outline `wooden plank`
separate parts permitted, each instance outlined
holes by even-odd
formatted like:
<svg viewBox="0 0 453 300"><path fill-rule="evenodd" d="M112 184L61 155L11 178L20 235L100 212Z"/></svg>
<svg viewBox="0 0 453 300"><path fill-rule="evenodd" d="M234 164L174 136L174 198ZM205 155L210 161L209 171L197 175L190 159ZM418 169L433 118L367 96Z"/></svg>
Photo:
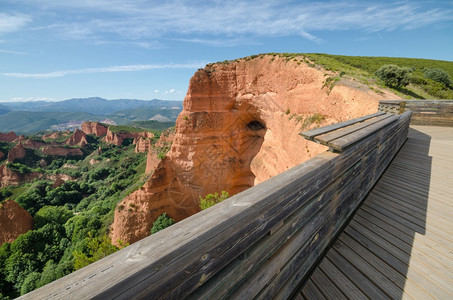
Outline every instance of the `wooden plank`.
<svg viewBox="0 0 453 300"><path fill-rule="evenodd" d="M330 300L341 299L348 299L340 290L337 286L335 286L327 276L326 276L319 268L312 274L311 279L317 286L321 287L323 295L324 295L326 299L332 299Z"/></svg>
<svg viewBox="0 0 453 300"><path fill-rule="evenodd" d="M263 292L260 296L262 298L267 298L274 294L273 290L276 286L282 286L280 290L278 296L282 298L285 298L289 296L289 292L293 290L297 284L298 277L305 272L303 264L299 269L295 266L288 264L285 269L279 271L280 272L274 280L272 284L266 287L267 291ZM392 157L392 156L386 159L382 159L382 165L378 165L379 171L375 172L378 174L385 169L386 165L386 160L389 162ZM370 188L360 186L355 189L366 193L361 196L351 196L352 198L363 199L363 197ZM366 175L357 175L357 178L362 178L365 182L369 183L369 180L365 179ZM288 280L288 274L292 275ZM296 260L302 258L297 258L300 256L296 256ZM286 282L283 286L281 284L286 281ZM352 212L354 208L350 211Z"/></svg>
<svg viewBox="0 0 453 300"><path fill-rule="evenodd" d="M393 114L382 114L376 117L368 119L362 122L352 124L352 125L333 131L323 134L319 135L314 138L316 142L320 143L327 146L329 142L343 136L348 135L356 131L373 124L394 116Z"/></svg>
<svg viewBox="0 0 453 300"><path fill-rule="evenodd" d="M410 256L405 253L401 252L401 250L380 237L378 235L364 227L357 224L353 224L351 221L350 227L356 230L382 247L388 252L399 259L407 265L405 270L409 269L409 260ZM429 287L429 291L434 297L438 297L440 299L449 299L449 293L436 281L440 279L433 274L425 275L421 275L425 272L417 265L411 264L411 268L414 272L416 280L423 280L425 285ZM435 278L431 278L432 275Z"/></svg>
<svg viewBox="0 0 453 300"><path fill-rule="evenodd" d="M323 259L319 266L319 268L335 285L348 299L365 299L368 297L358 288L354 282L353 282L344 274L331 262L327 259Z"/></svg>
<svg viewBox="0 0 453 300"><path fill-rule="evenodd" d="M380 121L372 124L364 128L358 130L350 134L340 137L329 142L327 145L335 150L339 151L343 151L347 147L354 143L355 143L369 135L374 132L391 123L396 121L400 117L396 116L391 116Z"/></svg>
<svg viewBox="0 0 453 300"><path fill-rule="evenodd" d="M378 287L380 291L382 291L389 297L395 299L400 299L403 293L403 289L399 287L393 282L389 280L385 275L376 270L374 266L368 263L368 262L351 250L344 244L340 241L337 241L333 247L342 257L353 265L355 269L362 273L374 286ZM368 296L371 296L368 290L364 289ZM349 275L348 273L345 274Z"/></svg>
<svg viewBox="0 0 453 300"><path fill-rule="evenodd" d="M395 227L361 209L357 213L355 217L358 221L361 218L370 222L396 236L410 245L413 245L414 239L414 235L404 231L400 230L400 228ZM428 249L424 250L425 252L430 253L433 251L441 254L445 257L449 257L453 254L449 253L445 246L441 245L434 241L429 240L429 243L424 239L420 242L425 243L425 245ZM449 273L451 272L451 276L449 275L449 277L453 278L453 270L451 271L446 271ZM413 247L411 254L415 249Z"/></svg>
<svg viewBox="0 0 453 300"><path fill-rule="evenodd" d="M355 282L358 287L371 299L391 299L382 290L373 283L358 270L346 259L335 250L337 249L331 249L329 252L329 260L341 270L349 277L351 281Z"/></svg>
<svg viewBox="0 0 453 300"><path fill-rule="evenodd" d="M453 290L451 282L447 282L448 280L441 271L439 274L436 270L444 270L445 266L438 261L450 261L444 257L439 257L440 254L434 252L435 257L431 258L423 254L425 260L415 260L417 263L420 269L430 273L431 278L435 280L437 284L441 286L447 291L453 294ZM414 261L412 256L412 252L414 251L412 244L408 244L390 234L386 231L371 223L365 220L358 218L354 218L354 220L350 223L358 226L362 226L371 232L372 232L384 240L398 248L401 251L402 255L406 255L407 258L411 257L411 261Z"/></svg>
<svg viewBox="0 0 453 300"><path fill-rule="evenodd" d="M305 299L309 300L316 299L326 299L325 297L313 282L310 278L305 284L305 285L301 292Z"/></svg>
<svg viewBox="0 0 453 300"><path fill-rule="evenodd" d="M319 128L314 129L299 133L305 138L311 140L313 140L315 136L327 133L356 123L364 121L368 119L376 117L385 114L384 112L379 112L365 116L357 118L326 126Z"/></svg>
<svg viewBox="0 0 453 300"><path fill-rule="evenodd" d="M426 299L430 298L429 294L418 286L414 282L406 280L406 277L396 270L390 265L380 257L377 256L370 251L347 234L343 233L338 239L346 245L359 256L364 259L375 268L389 280L395 284L405 293L409 294L412 298L419 299Z"/></svg>

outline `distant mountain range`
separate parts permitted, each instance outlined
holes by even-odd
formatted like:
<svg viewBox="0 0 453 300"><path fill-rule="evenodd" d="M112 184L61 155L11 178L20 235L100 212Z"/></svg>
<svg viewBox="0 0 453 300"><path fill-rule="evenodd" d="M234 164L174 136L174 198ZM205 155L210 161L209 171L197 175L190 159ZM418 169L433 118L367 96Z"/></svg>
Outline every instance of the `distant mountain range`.
<svg viewBox="0 0 453 300"><path fill-rule="evenodd" d="M97 97L88 98L71 99L55 102L42 101L26 102L0 102L0 132L6 132L13 131L20 134L27 134L50 129L56 126L76 121L82 122L87 120L96 121L108 119L113 121L117 124L127 124L134 121L152 120L169 122L174 121L182 110L183 101L151 100L121 99L113 100L108 100Z"/></svg>

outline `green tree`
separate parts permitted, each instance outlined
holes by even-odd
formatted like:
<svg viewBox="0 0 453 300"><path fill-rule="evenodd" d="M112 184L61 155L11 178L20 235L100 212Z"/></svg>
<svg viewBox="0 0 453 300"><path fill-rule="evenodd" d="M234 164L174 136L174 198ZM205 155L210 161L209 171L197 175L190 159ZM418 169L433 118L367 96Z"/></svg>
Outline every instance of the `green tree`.
<svg viewBox="0 0 453 300"><path fill-rule="evenodd" d="M41 274L37 272L33 272L28 274L23 283L20 290L20 294L23 295L35 289L36 287L36 285L41 276Z"/></svg>
<svg viewBox="0 0 453 300"><path fill-rule="evenodd" d="M386 85L390 87L397 88L406 86L410 83L411 75L411 69L404 67L399 67L396 65L391 64L389 65L385 65L379 68L375 73L384 83Z"/></svg>
<svg viewBox="0 0 453 300"><path fill-rule="evenodd" d="M209 194L204 198L200 197L199 205L202 210L206 209L228 198L229 198L229 196L228 192L222 190L220 196L217 192L213 194Z"/></svg>
<svg viewBox="0 0 453 300"><path fill-rule="evenodd" d="M451 81L449 74L443 70L438 68L431 68L426 70L425 69L424 76L427 78L432 80L443 84L447 87L450 87L452 82Z"/></svg>
<svg viewBox="0 0 453 300"><path fill-rule="evenodd" d="M35 214L34 219L34 225L35 229L39 228L49 223L53 223L59 225L63 225L74 215L71 211L66 208L62 206L44 206Z"/></svg>
<svg viewBox="0 0 453 300"><path fill-rule="evenodd" d="M74 266L76 270L77 270L109 255L119 250L116 246L112 245L110 239L107 235L103 235L103 236L96 238L91 239L88 243L88 253L81 252L76 250L73 254L75 259Z"/></svg>
<svg viewBox="0 0 453 300"><path fill-rule="evenodd" d="M163 214L159 216L153 224L153 225L151 229L151 233L153 234L165 228L170 226L175 223L174 219L170 217L165 213L163 213Z"/></svg>

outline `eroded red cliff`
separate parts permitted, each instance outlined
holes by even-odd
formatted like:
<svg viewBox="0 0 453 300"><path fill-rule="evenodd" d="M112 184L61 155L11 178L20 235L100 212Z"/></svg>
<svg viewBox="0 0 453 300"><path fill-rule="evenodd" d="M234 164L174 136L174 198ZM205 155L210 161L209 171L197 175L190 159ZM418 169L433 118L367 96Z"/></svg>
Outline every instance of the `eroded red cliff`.
<svg viewBox="0 0 453 300"><path fill-rule="evenodd" d="M100 122L84 122L81 127L81 130L86 134L93 134L98 137L103 136L107 133L107 126L103 126L105 125L98 123Z"/></svg>
<svg viewBox="0 0 453 300"><path fill-rule="evenodd" d="M0 204L0 245L6 242L11 242L15 240L18 236L25 233L33 228L33 218L29 213L13 200L8 200Z"/></svg>
<svg viewBox="0 0 453 300"><path fill-rule="evenodd" d="M153 221L161 214L165 212L177 221L185 218L199 211L198 203L199 197L224 190L233 195L297 165L325 150L323 146L305 141L298 133L303 130L349 119L377 111L377 102L385 97L397 98L397 95L379 94L366 87L344 78L331 87L326 84L326 76L336 75L307 65L302 58L295 61L273 56L266 56L255 59L243 59L225 64L212 64L196 72L192 78L184 102L184 109L177 119L175 135L171 149L142 188L121 201L116 208L111 240L116 243L120 240L132 243L148 235Z"/></svg>

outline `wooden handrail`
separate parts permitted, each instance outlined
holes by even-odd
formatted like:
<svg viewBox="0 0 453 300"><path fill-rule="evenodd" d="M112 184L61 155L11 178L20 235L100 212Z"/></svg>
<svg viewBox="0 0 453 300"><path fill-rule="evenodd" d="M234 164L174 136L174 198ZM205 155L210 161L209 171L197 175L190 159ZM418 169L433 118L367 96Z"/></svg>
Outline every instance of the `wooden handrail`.
<svg viewBox="0 0 453 300"><path fill-rule="evenodd" d="M453 100L383 100L379 102L379 111L390 113L402 113L406 111L413 111L411 124L418 125L447 126L453 127Z"/></svg>
<svg viewBox="0 0 453 300"><path fill-rule="evenodd" d="M245 299L256 298L267 299L271 297L287 298L298 288L340 230L388 165L406 139L411 113L407 112L393 118L391 122L371 131L343 149L341 153L325 152L291 169L159 232L137 242L105 258L21 297L25 299L89 299L149 299L172 298L221 299L230 298Z"/></svg>

